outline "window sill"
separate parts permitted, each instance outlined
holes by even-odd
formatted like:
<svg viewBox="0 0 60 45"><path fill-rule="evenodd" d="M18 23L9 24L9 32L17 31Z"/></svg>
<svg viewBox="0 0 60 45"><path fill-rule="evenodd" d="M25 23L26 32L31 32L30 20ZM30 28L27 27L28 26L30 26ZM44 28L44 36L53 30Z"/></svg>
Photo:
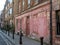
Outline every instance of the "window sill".
<svg viewBox="0 0 60 45"><path fill-rule="evenodd" d="M60 35L56 35L57 39L59 37L60 39Z"/></svg>

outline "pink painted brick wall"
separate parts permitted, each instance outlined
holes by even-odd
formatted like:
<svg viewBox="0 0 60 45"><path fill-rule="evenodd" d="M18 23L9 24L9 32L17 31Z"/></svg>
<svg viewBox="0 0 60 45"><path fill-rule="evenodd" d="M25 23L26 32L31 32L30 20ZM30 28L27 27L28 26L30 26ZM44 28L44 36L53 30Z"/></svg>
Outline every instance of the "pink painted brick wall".
<svg viewBox="0 0 60 45"><path fill-rule="evenodd" d="M48 42L49 42L50 38L49 40L50 34L49 30L50 31L49 25L50 27L50 22L49 24L50 20L50 16L49 18L50 14L50 5L48 4L46 5L44 5L39 8L32 11L24 14L20 16L16 17L16 19L18 19L22 18L22 28L25 34L26 32L26 17L29 16L30 18L29 23L30 21L29 25L30 31L30 36L35 36L33 37L40 38L42 36L43 36L45 41ZM59 6L57 0L53 0L53 10L58 10L59 8ZM54 28L53 34L53 38L55 42L55 38L56 40L58 39L54 37L57 35L55 34L56 32L55 33L56 29L55 31L56 26L52 28ZM18 28L16 28L16 32L20 31L18 29L21 27L19 25L21 24L18 24ZM55 17L54 15L53 17ZM55 13L54 14L55 16Z"/></svg>
<svg viewBox="0 0 60 45"><path fill-rule="evenodd" d="M22 22L22 28L24 33L26 33L26 17L29 16L30 17L29 20L30 18L29 23L30 35L31 36L37 38L41 38L39 37L43 36L45 41L48 42L49 42L49 29L48 28L49 24L48 26L49 21L48 16L49 18L49 12L48 14L49 10L49 5L46 5L41 8L39 8L28 13L24 14L23 13ZM18 29L21 27L19 26L20 24L19 25L20 21L17 22L19 22L18 25ZM21 18L21 16L20 16L15 19L17 19ZM17 31L18 31L18 30L17 29Z"/></svg>
<svg viewBox="0 0 60 45"><path fill-rule="evenodd" d="M26 17L22 18L22 29L25 34L26 32Z"/></svg>

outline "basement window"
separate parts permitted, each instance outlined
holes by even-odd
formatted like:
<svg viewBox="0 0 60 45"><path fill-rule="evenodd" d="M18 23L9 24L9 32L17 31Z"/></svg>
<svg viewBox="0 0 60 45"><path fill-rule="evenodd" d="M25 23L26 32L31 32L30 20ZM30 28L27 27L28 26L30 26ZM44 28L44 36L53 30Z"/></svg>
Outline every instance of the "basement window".
<svg viewBox="0 0 60 45"><path fill-rule="evenodd" d="M57 35L60 35L60 10L59 10L57 11L56 12L56 19L57 27L56 25L57 29Z"/></svg>

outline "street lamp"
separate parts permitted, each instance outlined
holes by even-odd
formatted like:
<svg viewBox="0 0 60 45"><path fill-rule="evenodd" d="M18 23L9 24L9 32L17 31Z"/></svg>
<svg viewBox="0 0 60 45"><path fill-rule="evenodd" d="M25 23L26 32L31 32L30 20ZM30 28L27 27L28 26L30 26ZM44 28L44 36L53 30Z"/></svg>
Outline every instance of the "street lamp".
<svg viewBox="0 0 60 45"><path fill-rule="evenodd" d="M52 32L52 0L50 0L50 45L53 45L53 40L52 35L53 37Z"/></svg>
<svg viewBox="0 0 60 45"><path fill-rule="evenodd" d="M14 35L15 31L13 22L14 16L14 11L13 13L14 9L14 0L12 2L12 22L13 32L12 37L14 40Z"/></svg>

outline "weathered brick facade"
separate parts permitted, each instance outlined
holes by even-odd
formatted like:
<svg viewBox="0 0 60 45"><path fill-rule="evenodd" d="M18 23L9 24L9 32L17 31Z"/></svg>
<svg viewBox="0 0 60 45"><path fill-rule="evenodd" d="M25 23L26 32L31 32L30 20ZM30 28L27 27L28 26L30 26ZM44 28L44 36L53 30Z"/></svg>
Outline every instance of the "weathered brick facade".
<svg viewBox="0 0 60 45"><path fill-rule="evenodd" d="M24 14L20 16L16 17L16 21L18 18L18 24L16 25L17 29L16 27L16 32L18 32L20 31L20 19L22 19L22 29L25 34L26 35L31 37L32 38L38 39L43 36L44 37L44 41L47 43L49 43L49 23L48 25L49 21L49 17L48 19L49 15L49 3L46 3L46 5L41 5L43 6L36 8L38 9L34 9L34 10ZM18 26L18 27L17 28L17 26ZM17 31L17 30L18 30L19 31ZM45 34L45 32L46 32L46 33Z"/></svg>
<svg viewBox="0 0 60 45"><path fill-rule="evenodd" d="M40 37L44 37L44 42L49 44L50 42L49 43L50 39L50 5L49 1L47 1L34 7L25 11L20 14L19 15L21 16L17 16L15 19L15 28L16 26L15 31L16 33L20 31L20 24L23 25L21 26L24 33L26 35L30 37L35 39L39 39ZM60 43L59 39L60 41L60 37L57 37L56 32L56 10L59 10L60 6L59 8L59 3L58 2L60 1L55 0L51 1L53 2L53 6L52 15L52 25L53 39L53 45L60 45L59 41ZM31 4L33 7L32 3L33 5L34 1L32 2L31 3ZM20 23L20 19L21 21L23 23ZM25 9L26 9L26 8L25 7Z"/></svg>

